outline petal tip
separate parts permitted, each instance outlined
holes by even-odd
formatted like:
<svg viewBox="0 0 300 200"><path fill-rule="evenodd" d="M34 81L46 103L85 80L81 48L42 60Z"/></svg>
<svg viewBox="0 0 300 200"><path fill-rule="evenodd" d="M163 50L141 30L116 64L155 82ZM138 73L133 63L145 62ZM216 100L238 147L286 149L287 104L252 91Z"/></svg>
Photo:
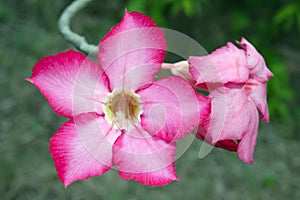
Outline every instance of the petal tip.
<svg viewBox="0 0 300 200"><path fill-rule="evenodd" d="M32 78L31 77L29 78L25 78L25 80L33 84L33 82L34 82Z"/></svg>
<svg viewBox="0 0 300 200"><path fill-rule="evenodd" d="M243 154L239 152L239 149L238 151L238 157L241 161L250 165L254 164L253 163L253 155L250 157L248 157Z"/></svg>
<svg viewBox="0 0 300 200"><path fill-rule="evenodd" d="M148 178L150 177L146 178L149 174L147 173L139 173L133 174L135 173L129 173L120 171L118 172L122 180L126 181L128 180L132 180L151 187L164 186L169 184L174 181L180 181L180 179L176 174L175 172L169 176L162 177L159 179L152 177L154 179Z"/></svg>

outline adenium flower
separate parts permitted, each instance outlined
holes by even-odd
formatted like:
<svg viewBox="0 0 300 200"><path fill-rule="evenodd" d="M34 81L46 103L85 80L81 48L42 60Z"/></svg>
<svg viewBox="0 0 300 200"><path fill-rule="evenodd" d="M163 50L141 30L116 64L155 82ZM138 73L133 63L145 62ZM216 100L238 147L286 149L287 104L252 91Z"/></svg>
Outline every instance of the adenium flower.
<svg viewBox="0 0 300 200"><path fill-rule="evenodd" d="M243 49L238 48L230 42L225 46L218 49L207 56L195 57L190 57L188 61L190 64L189 70L191 74L196 82L196 87L209 90L209 97L203 97L202 102L206 101L210 105L209 112L204 113L201 118L198 130L197 137L216 146L232 151L237 151L238 156L241 160L250 164L253 162L253 156L258 129L259 119L258 111L260 111L262 121L269 122L269 115L266 97L266 83L273 75L267 67L263 58L256 50L246 39L242 38L238 43Z"/></svg>
<svg viewBox="0 0 300 200"><path fill-rule="evenodd" d="M167 184L174 180L178 180L174 164L174 156L176 149L176 141L187 135L198 123L199 110L196 92L186 80L176 76L160 79L154 82L154 77L161 68L165 53L166 43L162 30L155 25L151 18L139 13L126 11L122 21L114 27L102 40L99 45L98 64L78 52L72 50L43 58L34 66L32 76L27 80L38 88L56 113L70 119L50 138L50 149L59 178L66 186L75 181L101 175L108 171L114 165L118 168L120 177L125 180L134 180L150 186L159 186Z"/></svg>

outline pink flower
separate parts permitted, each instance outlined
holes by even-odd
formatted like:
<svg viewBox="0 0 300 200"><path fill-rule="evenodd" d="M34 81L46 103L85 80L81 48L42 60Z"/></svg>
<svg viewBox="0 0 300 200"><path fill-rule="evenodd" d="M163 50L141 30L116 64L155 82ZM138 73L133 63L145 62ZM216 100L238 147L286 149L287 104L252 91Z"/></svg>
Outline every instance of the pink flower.
<svg viewBox="0 0 300 200"><path fill-rule="evenodd" d="M210 112L206 113L206 118L203 114L200 124L197 135L201 139L222 148L233 151L237 151L238 155L241 160L250 164L253 162L253 156L258 129L259 118L258 111L261 111L261 119L267 122L269 121L268 107L266 97L266 83L273 75L266 66L264 59L246 39L242 38L238 43L243 49L238 48L230 42L225 46L218 49L209 55L200 57L189 57L190 68L190 72L196 81L196 85L201 88L209 89L209 97L204 100L210 103Z"/></svg>
<svg viewBox="0 0 300 200"><path fill-rule="evenodd" d="M71 50L57 55L43 58L34 66L32 75L28 80L37 87L48 101L56 113L71 119L62 125L50 140L50 149L59 178L67 186L74 181L104 174L114 165L118 168L119 174L123 180L134 180L146 185L155 186L165 185L178 178L175 171L174 158L176 147L176 141L187 135L193 128L197 126L199 113L197 96L193 88L184 79L177 77L169 77L154 81L154 76L160 69L165 54L166 44L163 31L156 26L152 19L139 13L126 11L122 21L114 27L100 42L98 57L99 64L95 63L80 53Z"/></svg>

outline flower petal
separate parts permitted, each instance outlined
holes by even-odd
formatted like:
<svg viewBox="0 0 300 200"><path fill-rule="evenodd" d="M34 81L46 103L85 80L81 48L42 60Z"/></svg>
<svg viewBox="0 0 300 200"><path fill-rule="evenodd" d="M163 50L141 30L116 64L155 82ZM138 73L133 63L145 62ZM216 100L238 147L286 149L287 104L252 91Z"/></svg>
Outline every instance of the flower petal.
<svg viewBox="0 0 300 200"><path fill-rule="evenodd" d="M227 45L220 48L211 53L210 55L206 56L189 57L188 61L191 65L190 68L190 72L198 84L207 83L222 83L224 84L230 82L241 83L247 80L249 75L249 71L247 62L244 51L240 49L238 49L235 45L228 41Z"/></svg>
<svg viewBox="0 0 300 200"><path fill-rule="evenodd" d="M267 98L266 83L262 83L254 79L249 79L245 86L245 90L250 94L248 94L250 99L251 99L258 109L262 114L261 119L266 122L269 122L269 113L268 109Z"/></svg>
<svg viewBox="0 0 300 200"><path fill-rule="evenodd" d="M156 81L149 87L138 91L137 94L140 95L143 112L141 119L143 128L156 137L164 140L167 142L178 140L189 134L199 123L199 107L196 92L187 81L182 78L173 76L174 77L163 78Z"/></svg>
<svg viewBox="0 0 300 200"><path fill-rule="evenodd" d="M206 120L208 120L211 113L211 98L208 97L197 93L197 98L199 107L200 121L200 125L204 125Z"/></svg>
<svg viewBox="0 0 300 200"><path fill-rule="evenodd" d="M129 131L122 134L116 141L113 147L113 160L119 171L121 178L125 180L134 180L143 184L151 186L160 186L165 185L171 182L171 181L178 180L175 169L174 163L174 159L176 148L175 143L167 143L162 140L154 138L139 126L134 128Z"/></svg>
<svg viewBox="0 0 300 200"><path fill-rule="evenodd" d="M237 149L238 156L242 161L248 163L248 164L252 164L253 163L253 159L254 149L256 144L256 140L258 131L259 118L258 113L255 109L251 109L249 114L250 118L248 126L248 131L244 133L244 135L240 141L238 145L238 151ZM252 104L252 102L249 102L249 104Z"/></svg>
<svg viewBox="0 0 300 200"><path fill-rule="evenodd" d="M199 125L197 129L196 135L199 139L204 141L212 145L212 139L208 134L207 136L207 131L209 127L211 111L211 99L205 96L199 94L198 97L198 99L200 107L200 121ZM237 143L232 140L221 140L217 142L213 145L216 147L222 148L231 151L237 151L238 145Z"/></svg>
<svg viewBox="0 0 300 200"><path fill-rule="evenodd" d="M249 116L252 112L252 109L255 109L252 104L250 105L243 87L243 84L227 84L223 87L221 87L211 91L210 95L212 99L212 109L210 117L210 121L207 129L208 133L207 137L211 137L211 140L213 144L221 140L237 140L241 139L242 135L248 130L249 122Z"/></svg>
<svg viewBox="0 0 300 200"><path fill-rule="evenodd" d="M238 148L238 144L235 141L231 140L220 140L222 141L218 141L214 146L216 147L225 149L229 151L234 151L236 152Z"/></svg>
<svg viewBox="0 0 300 200"><path fill-rule="evenodd" d="M57 172L60 179L66 187L73 182L79 180L84 180L93 176L98 176L103 174L111 168L112 164L112 146L118 136L116 132L111 129L110 125L107 124L103 117L93 113L89 113L80 115L70 120L63 125L59 129L50 140L50 152L52 155Z"/></svg>
<svg viewBox="0 0 300 200"><path fill-rule="evenodd" d="M212 144L212 142L209 137L206 137L207 130L203 130L201 126L198 130L197 135L195 136L201 140L205 141L207 143L216 147L225 149L229 151L237 151L238 147L238 144L233 140L221 140L217 142L214 144Z"/></svg>
<svg viewBox="0 0 300 200"><path fill-rule="evenodd" d="M202 121L202 126L198 127L197 137L213 145L232 151L237 151L238 155L241 160L250 164L252 163L253 154L257 136L259 119L258 116L258 112L254 103L251 99L249 100L245 89L243 84L228 83L223 87L215 88L209 95L212 100L210 117L206 120Z"/></svg>
<svg viewBox="0 0 300 200"><path fill-rule="evenodd" d="M99 63L109 77L112 90L113 89L129 89L134 90L144 85L152 82L156 73L161 69L161 64L164 58L166 46L166 42L163 31L155 25L154 21L149 17L136 12L128 12L126 11L122 20L119 24L112 28L112 29L103 39L100 43L98 57Z"/></svg>
<svg viewBox="0 0 300 200"><path fill-rule="evenodd" d="M32 76L27 80L36 86L46 98L53 109L60 115L70 118L75 115L86 112L91 112L95 111L101 114L102 110L101 100L102 101L109 90L109 83L107 77L102 73L101 69L97 64L90 60L80 53L70 50L69 51L61 53L55 56L49 56L42 59L34 66Z"/></svg>
<svg viewBox="0 0 300 200"><path fill-rule="evenodd" d="M251 71L250 72L251 75L254 76L255 79L263 83L264 83L270 79L273 75L272 73L267 67L263 58L257 51L253 45L248 42L245 38L242 38L240 42L237 43L242 46L246 53L247 59L248 64Z"/></svg>

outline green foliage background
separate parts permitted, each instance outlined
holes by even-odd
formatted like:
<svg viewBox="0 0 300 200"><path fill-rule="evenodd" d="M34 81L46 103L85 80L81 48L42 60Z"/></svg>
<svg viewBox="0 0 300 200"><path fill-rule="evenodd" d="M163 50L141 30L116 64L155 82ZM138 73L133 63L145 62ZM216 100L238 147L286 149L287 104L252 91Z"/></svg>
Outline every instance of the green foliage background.
<svg viewBox="0 0 300 200"><path fill-rule="evenodd" d="M72 48L57 32L57 19L63 9L72 0L2 0L0 4L0 142L0 199L146 199L270 199L300 199L300 158L298 154L300 142L299 132L300 110L299 105L300 71L298 66L300 62L300 1L284 0L275 1L267 0L240 1L194 0L130 0L126 1L110 0L94 1L75 16L72 26L75 31L86 36L89 42L96 44L120 19L126 7L129 11L136 10L151 16L160 26L176 30L190 36L196 40L210 52L230 41L240 40L241 37L245 37L254 44L264 57L268 66L275 75L268 84L268 95L271 118L271 124L261 123L255 155L254 164L250 166L238 160L235 154L215 148L204 160L197 157L202 142L196 140L186 153L176 161L178 175L181 180L160 188L144 186L131 181L121 181L115 169L103 176L77 182L64 189L57 177L48 149L50 137L65 120L54 113L35 87L26 82L24 78L29 77L34 64L42 57ZM166 59L176 59L171 56Z"/></svg>

